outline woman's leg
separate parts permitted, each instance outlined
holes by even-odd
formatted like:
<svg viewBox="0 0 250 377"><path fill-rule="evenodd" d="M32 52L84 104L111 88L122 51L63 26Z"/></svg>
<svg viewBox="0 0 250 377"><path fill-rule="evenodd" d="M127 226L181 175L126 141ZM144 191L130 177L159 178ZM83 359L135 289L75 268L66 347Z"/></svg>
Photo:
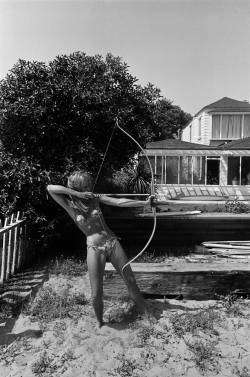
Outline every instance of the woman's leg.
<svg viewBox="0 0 250 377"><path fill-rule="evenodd" d="M87 262L90 281L92 298L92 302L99 328L103 325L103 276L105 267L106 257L105 253L99 251L92 247L88 247L87 258Z"/></svg>
<svg viewBox="0 0 250 377"><path fill-rule="evenodd" d="M122 268L128 261L128 259L119 241L114 241L117 243L116 244L110 255L110 260L113 265L117 271L123 279L126 285L127 285L128 291L131 297L136 304L141 314L147 313L147 310L145 301L136 283L136 281L130 265L128 265L122 272Z"/></svg>

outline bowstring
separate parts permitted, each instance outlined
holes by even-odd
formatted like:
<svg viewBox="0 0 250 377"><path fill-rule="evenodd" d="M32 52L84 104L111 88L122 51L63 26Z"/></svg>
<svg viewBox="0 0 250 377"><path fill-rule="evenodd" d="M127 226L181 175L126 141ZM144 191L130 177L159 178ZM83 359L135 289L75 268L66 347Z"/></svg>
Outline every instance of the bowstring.
<svg viewBox="0 0 250 377"><path fill-rule="evenodd" d="M107 155L112 138L114 133L117 126L116 122L113 128L108 142L105 150L104 155L103 157L98 171L92 188L92 192L94 192L95 187L98 181L100 173L102 169L105 159Z"/></svg>

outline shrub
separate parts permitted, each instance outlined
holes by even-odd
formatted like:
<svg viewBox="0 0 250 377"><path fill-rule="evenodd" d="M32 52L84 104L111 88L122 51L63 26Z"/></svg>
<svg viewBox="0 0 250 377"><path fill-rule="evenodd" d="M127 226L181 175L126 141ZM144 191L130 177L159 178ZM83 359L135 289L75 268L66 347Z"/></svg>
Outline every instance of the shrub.
<svg viewBox="0 0 250 377"><path fill-rule="evenodd" d="M249 213L250 211L250 207L246 204L242 202L237 199L233 199L235 200L230 200L226 201L225 207L225 211L231 213Z"/></svg>

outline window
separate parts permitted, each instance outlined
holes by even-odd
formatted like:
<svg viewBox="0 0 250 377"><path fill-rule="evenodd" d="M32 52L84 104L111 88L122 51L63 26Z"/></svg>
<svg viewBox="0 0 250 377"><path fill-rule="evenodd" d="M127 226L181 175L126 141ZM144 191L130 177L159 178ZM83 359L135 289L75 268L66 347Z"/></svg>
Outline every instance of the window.
<svg viewBox="0 0 250 377"><path fill-rule="evenodd" d="M212 115L212 139L218 139L222 138L220 136L220 115Z"/></svg>
<svg viewBox="0 0 250 377"><path fill-rule="evenodd" d="M178 171L179 157L177 156L166 156L165 159L166 167L166 171L165 175L166 179L165 178L165 183L172 184L177 184L178 182Z"/></svg>
<svg viewBox="0 0 250 377"><path fill-rule="evenodd" d="M240 138L241 136L241 127L242 115L222 115L221 124L221 139L231 139Z"/></svg>
<svg viewBox="0 0 250 377"><path fill-rule="evenodd" d="M241 184L244 185L250 185L250 157L241 157Z"/></svg>
<svg viewBox="0 0 250 377"><path fill-rule="evenodd" d="M180 159L180 183L183 184L191 184L192 182L192 157L190 156L181 156Z"/></svg>
<svg viewBox="0 0 250 377"><path fill-rule="evenodd" d="M220 157L218 156L209 156L211 157L207 157L206 162L207 169L206 176L206 184L209 185L218 185L220 180Z"/></svg>
<svg viewBox="0 0 250 377"><path fill-rule="evenodd" d="M244 137L249 137L250 135L250 115L244 115L244 124L243 133Z"/></svg>
<svg viewBox="0 0 250 377"><path fill-rule="evenodd" d="M205 184L205 157L203 156L193 156L193 184Z"/></svg>
<svg viewBox="0 0 250 377"><path fill-rule="evenodd" d="M236 185L240 184L240 157L233 157L229 156L228 159L228 179L227 181L228 185Z"/></svg>
<svg viewBox="0 0 250 377"><path fill-rule="evenodd" d="M156 174L155 176L156 180L156 184L160 184L163 183L163 156L157 156L156 165Z"/></svg>
<svg viewBox="0 0 250 377"><path fill-rule="evenodd" d="M250 115L230 114L226 114L220 115L215 113L212 117L212 139L222 140L229 139L229 140L236 139L243 137L250 137Z"/></svg>
<svg viewBox="0 0 250 377"><path fill-rule="evenodd" d="M228 185L250 185L250 157L244 156L246 157L235 157L229 156L228 159Z"/></svg>

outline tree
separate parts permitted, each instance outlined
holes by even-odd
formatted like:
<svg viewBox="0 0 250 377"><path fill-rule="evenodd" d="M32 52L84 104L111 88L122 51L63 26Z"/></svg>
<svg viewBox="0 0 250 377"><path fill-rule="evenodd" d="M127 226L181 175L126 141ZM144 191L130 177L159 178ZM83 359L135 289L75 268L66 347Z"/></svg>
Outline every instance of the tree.
<svg viewBox="0 0 250 377"><path fill-rule="evenodd" d="M154 123L154 133L153 140L159 140L171 138L178 138L179 134L185 125L191 120L192 116L188 113L184 112L179 106L173 105L172 101L162 98L156 101L153 114L154 120L153 125Z"/></svg>
<svg viewBox="0 0 250 377"><path fill-rule="evenodd" d="M108 54L105 59L98 55L93 57L82 53L75 53L68 56L64 55L58 57L47 65L43 63L20 60L1 83L0 88L0 136L5 150L19 157L25 156L40 164L42 168L58 170L62 172L74 166L79 166L95 172L100 164L104 151L114 126L114 119L118 114L125 128L138 140L144 145L151 120L149 103L151 99L145 99L144 92L140 86L136 84L137 79L128 73L128 66L120 59ZM113 148L109 150L108 162L107 166L113 169L119 168L129 161L138 148L128 139L117 132L114 136Z"/></svg>
<svg viewBox="0 0 250 377"><path fill-rule="evenodd" d="M59 218L63 218L59 208L47 200L45 186L50 182L65 184L68 173L77 169L86 169L96 175L115 124L115 117L119 117L122 126L143 146L150 141L171 135L183 124L186 115L181 109L162 97L158 88L151 84L145 87L138 85L136 78L129 73L129 67L119 58L108 54L104 59L101 55L89 56L81 52L59 56L48 64L42 62L19 60L0 83L0 139L2 143L0 159L1 169L0 175L1 203L0 215L5 216L10 210L23 210L37 225L36 231L46 233L54 228L55 209ZM139 148L119 130L115 130L110 148L106 157L99 183L104 181L103 176L113 177L114 173L131 162ZM137 172L134 181L139 179ZM103 188L97 185L96 191Z"/></svg>

